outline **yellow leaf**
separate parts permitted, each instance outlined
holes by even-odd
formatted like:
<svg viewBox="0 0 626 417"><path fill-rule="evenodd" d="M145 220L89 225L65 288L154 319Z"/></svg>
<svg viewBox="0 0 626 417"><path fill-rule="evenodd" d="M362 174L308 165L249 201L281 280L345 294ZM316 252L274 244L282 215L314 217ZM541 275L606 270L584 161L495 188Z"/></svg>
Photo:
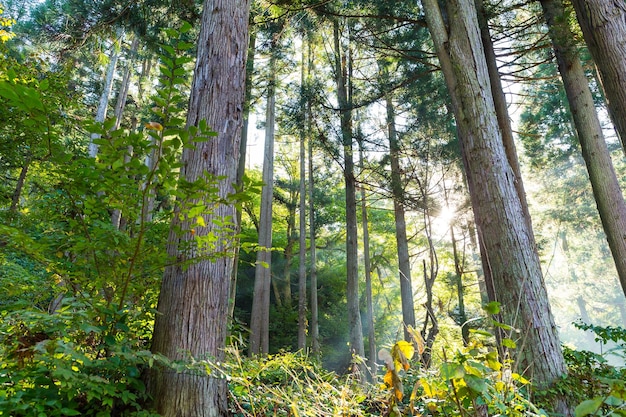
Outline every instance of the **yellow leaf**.
<svg viewBox="0 0 626 417"><path fill-rule="evenodd" d="M414 329L410 324L407 329L408 332L413 340L413 342L417 348L418 352L419 356L420 355L424 352L425 348L425 343L420 333Z"/></svg>
<svg viewBox="0 0 626 417"><path fill-rule="evenodd" d="M401 401L403 397L403 392L400 390L396 388L395 391L395 395L398 401Z"/></svg>
<svg viewBox="0 0 626 417"><path fill-rule="evenodd" d="M149 122L145 124L146 129L161 131L163 130L163 126L160 123L156 122Z"/></svg>
<svg viewBox="0 0 626 417"><path fill-rule="evenodd" d="M393 386L393 374L392 370L388 370L383 379L383 382L387 385L385 386L389 387Z"/></svg>
<svg viewBox="0 0 626 417"><path fill-rule="evenodd" d="M414 346L410 343L402 340L397 342L397 345L400 350L408 360L412 359L413 356L415 351Z"/></svg>
<svg viewBox="0 0 626 417"><path fill-rule="evenodd" d="M201 227L205 227L206 225L204 218L201 216L197 216L196 219L197 224Z"/></svg>

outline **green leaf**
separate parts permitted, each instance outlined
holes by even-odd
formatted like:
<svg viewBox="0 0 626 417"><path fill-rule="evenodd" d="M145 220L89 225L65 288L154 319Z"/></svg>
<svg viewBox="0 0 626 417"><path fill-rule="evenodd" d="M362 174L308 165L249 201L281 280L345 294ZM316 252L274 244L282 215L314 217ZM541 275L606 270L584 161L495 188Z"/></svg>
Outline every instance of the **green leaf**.
<svg viewBox="0 0 626 417"><path fill-rule="evenodd" d="M596 398L584 401L578 405L575 409L575 417L581 417L595 414L603 402L603 397L596 397Z"/></svg>
<svg viewBox="0 0 626 417"><path fill-rule="evenodd" d="M476 393L481 393L487 390L487 385L484 379L480 377L473 375L467 374L464 379L468 388Z"/></svg>
<svg viewBox="0 0 626 417"><path fill-rule="evenodd" d="M483 305L483 309L489 314L498 314L500 311L500 303L495 301Z"/></svg>
<svg viewBox="0 0 626 417"><path fill-rule="evenodd" d="M453 363L443 363L441 366L441 376L446 380L463 378L465 374L465 370L461 364Z"/></svg>
<svg viewBox="0 0 626 417"><path fill-rule="evenodd" d="M508 338L504 338L503 340L502 338L502 344L503 346L511 349L515 349L517 345L516 344L513 340Z"/></svg>

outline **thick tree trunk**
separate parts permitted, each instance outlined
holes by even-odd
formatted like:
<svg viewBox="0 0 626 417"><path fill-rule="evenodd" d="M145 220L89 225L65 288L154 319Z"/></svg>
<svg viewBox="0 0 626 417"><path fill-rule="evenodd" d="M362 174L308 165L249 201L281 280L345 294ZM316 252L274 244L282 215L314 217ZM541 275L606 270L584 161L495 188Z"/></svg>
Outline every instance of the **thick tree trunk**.
<svg viewBox="0 0 626 417"><path fill-rule="evenodd" d="M276 58L275 54L271 52L269 67L270 79L268 80L266 114L264 159L263 168L263 180L264 184L262 189L261 200L259 230L259 238L258 243L260 247L257 254L253 300L250 329L250 339L249 354L269 354L269 324L270 294L272 278L271 270L272 224L274 157L275 115L275 64Z"/></svg>
<svg viewBox="0 0 626 417"><path fill-rule="evenodd" d="M473 0L448 0L447 5L448 26L444 23L437 0L422 0L427 21L452 99L479 237L484 247L483 267L490 270L495 301L501 303L504 321L522 331L517 341L518 349L513 353L516 371L524 373L540 386L549 385L565 374L566 370L553 317L550 308L532 232L524 216L524 210L514 183L515 177L507 158L496 114L475 7ZM558 411L568 413L568 408L560 404Z"/></svg>
<svg viewBox="0 0 626 417"><path fill-rule="evenodd" d="M626 205L602 131L589 86L576 51L568 21L564 17L564 8L562 0L540 0L549 29L560 73L562 78L587 169L598 210L624 293L626 294Z"/></svg>
<svg viewBox="0 0 626 417"><path fill-rule="evenodd" d="M626 103L626 58L626 3L622 0L572 0L585 41L598 68L610 115L620 138L624 152L626 152Z"/></svg>
<svg viewBox="0 0 626 417"><path fill-rule="evenodd" d="M502 139L507 159L516 178L514 183L520 199L526 220L529 222L529 229L532 233L532 224L523 183L511 122L508 112L508 106L502 84L493 43L490 33L483 0L475 0L475 2L480 29L481 38L485 54L486 63L489 75L490 84L495 106L498 124L502 135Z"/></svg>
<svg viewBox="0 0 626 417"><path fill-rule="evenodd" d="M346 205L346 240L347 298L348 322L350 335L349 340L349 347L352 354L364 356L364 348L361 317L359 306L358 250L356 186L356 180L354 172L353 140L352 135L352 112L348 99L348 88L346 56L342 52L338 19L334 19L333 24L335 59L334 63L339 107L344 159L344 165L343 169L345 185Z"/></svg>
<svg viewBox="0 0 626 417"><path fill-rule="evenodd" d="M229 286L232 267L231 247L233 228L217 228L213 219L234 221L237 214L233 203L219 203L213 213L204 215L206 226L195 228L195 234L188 232L181 235L179 230L189 230L191 225L175 214L168 242L168 254L179 262L167 267L162 282L151 350L166 356L172 360L185 360L190 355L197 358L209 356L218 361L223 360L227 325ZM187 123L194 126L205 119L218 136L183 151L181 177L192 183L207 174L212 178L223 178L219 183L219 195L226 200L232 191L236 176L244 95L245 63L248 38L249 1L245 0L238 2L218 0L205 1L198 43L198 56L193 80ZM165 417L191 416L200 417L228 416L227 381L215 375L179 373L169 368L152 372L149 386L158 413ZM218 235L214 257L196 259L201 253L184 249L198 236L204 236L210 233ZM180 201L183 210L198 201Z"/></svg>
<svg viewBox="0 0 626 417"><path fill-rule="evenodd" d="M412 340L408 330L408 326L415 328L415 315L409 254L404 205L404 193L400 171L399 154L399 147L395 123L395 113L391 97L386 97L387 122L391 170L391 184L393 199L398 263L404 334L405 340Z"/></svg>

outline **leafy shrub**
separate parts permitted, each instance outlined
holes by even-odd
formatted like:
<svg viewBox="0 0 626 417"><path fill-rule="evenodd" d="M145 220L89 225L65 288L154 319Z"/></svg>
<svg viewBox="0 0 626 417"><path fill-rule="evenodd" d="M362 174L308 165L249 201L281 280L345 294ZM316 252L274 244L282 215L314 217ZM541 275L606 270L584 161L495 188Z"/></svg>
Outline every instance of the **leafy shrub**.
<svg viewBox="0 0 626 417"><path fill-rule="evenodd" d="M124 315L109 311L104 308L66 299L65 304L54 314L31 310L21 310L5 315L0 323L0 355L3 359L0 369L0 416L70 416L74 415L93 416L146 416L155 415L143 410L143 405L147 399L147 393L141 378L142 368L153 365L158 358L140 346L141 342L130 338Z"/></svg>
<svg viewBox="0 0 626 417"><path fill-rule="evenodd" d="M567 394L575 403L579 403L575 410L575 417L581 417L589 415L598 416L626 416L626 367L617 368L609 364L605 356L610 354L626 358L626 330L618 327L603 327L584 324L574 324L580 329L593 331L596 335L596 341L606 344L613 342L617 345L602 355L587 351L578 351L565 347L564 354L568 367L568 376L561 381L556 389Z"/></svg>

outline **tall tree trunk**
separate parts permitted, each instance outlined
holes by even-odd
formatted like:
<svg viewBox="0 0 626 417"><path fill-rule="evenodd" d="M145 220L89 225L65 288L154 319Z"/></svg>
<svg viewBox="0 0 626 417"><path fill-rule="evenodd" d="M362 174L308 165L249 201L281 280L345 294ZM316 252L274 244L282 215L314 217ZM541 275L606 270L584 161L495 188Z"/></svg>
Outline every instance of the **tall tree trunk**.
<svg viewBox="0 0 626 417"><path fill-rule="evenodd" d="M192 262L178 262L166 267L161 287L152 343L152 351L163 355L172 360L186 360L189 354L197 358L209 356L218 361L223 361L227 324L229 287L232 268L232 236L234 229L216 227L214 219L235 221L236 212L234 204L224 202L217 205L212 213L204 215L206 226L195 227L195 234L178 232L192 229L189 221L180 220L179 214L187 208L203 201L180 201L178 212L174 215L168 241L168 253L173 259ZM211 178L222 178L218 184L220 198L226 199L234 191L232 187L236 178L245 84L245 65L248 36L249 1L245 0L238 2L207 0L204 5L198 44L198 53L192 86L187 124L196 126L203 119L218 135L208 141L199 143L192 149L185 148L182 157L181 178L192 183L208 174ZM158 413L165 417L187 416L206 417L228 416L227 380L214 374L188 373L165 369L153 371L148 385ZM187 248L197 236L205 236L210 233L216 234L218 239L213 256L209 258Z"/></svg>
<svg viewBox="0 0 626 417"><path fill-rule="evenodd" d="M571 31L564 10L562 0L540 0L542 5L552 41L559 69L564 85L588 173L597 207L623 290L626 295L626 205L603 134L590 89L575 48Z"/></svg>
<svg viewBox="0 0 626 417"><path fill-rule="evenodd" d="M294 248L296 241L296 237L295 233L296 227L296 210L297 206L293 197L288 202L287 230L286 231L287 241L283 252L285 260L283 271L283 278L278 286L280 291L280 296L282 299L282 305L290 307L292 306L291 275L294 253ZM292 195L290 192L290 198Z"/></svg>
<svg viewBox="0 0 626 417"><path fill-rule="evenodd" d="M135 35L131 43L127 59L126 67L124 71L114 110L115 124L113 130L117 129L120 127L129 91L131 75L139 45L139 38Z"/></svg>
<svg viewBox="0 0 626 417"><path fill-rule="evenodd" d="M525 218L529 224L529 229L532 233L532 223L522 179L521 171L513 135L512 127L505 95L502 85L497 63L496 55L490 33L483 0L475 0L482 43L484 50L489 79L495 107L498 124L502 135L502 139L507 159L515 176L515 186L522 205Z"/></svg>
<svg viewBox="0 0 626 417"><path fill-rule="evenodd" d="M112 130L116 130L120 128L125 107L129 91L131 76L131 71L133 67L136 53L138 49L139 41L138 37L135 36L132 41L131 44L127 59L126 67L124 71L114 110L115 123ZM114 209L111 216L113 226L119 230L123 224L122 214L120 209ZM129 163L132 157L134 151L132 146L127 146L127 152L124 157L125 164ZM133 118L135 121L136 126L136 118Z"/></svg>
<svg viewBox="0 0 626 417"><path fill-rule="evenodd" d="M298 279L299 283L298 304L298 349L306 349L307 311L307 301L306 256L306 156L305 147L306 137L305 122L301 125L299 130L300 138L300 149L299 160L300 164L299 193L300 198L299 205L299 272ZM305 49L302 47L301 58L301 83L300 87L301 97L301 111L303 116L306 117L306 104L303 99L305 91L306 71L307 64L306 59Z"/></svg>
<svg viewBox="0 0 626 417"><path fill-rule="evenodd" d="M367 320L368 353L367 355L369 372L368 379L371 380L376 376L377 366L376 362L377 356L376 352L374 312L373 303L371 273L371 263L369 247L369 228L366 193L364 186L360 186L361 202L361 215L363 235L363 255L365 275L367 315ZM362 174L364 170L364 155L362 135L359 135L359 168Z"/></svg>
<svg viewBox="0 0 626 417"><path fill-rule="evenodd" d="M255 355L269 353L269 325L270 293L272 277L271 271L272 223L274 156L275 117L275 69L276 55L273 51L275 43L272 48L269 65L269 76L267 94L264 161L263 166L263 180L264 184L262 189L259 228L259 238L258 242L260 247L257 253L252 311L250 327L250 342L249 353Z"/></svg>
<svg viewBox="0 0 626 417"><path fill-rule="evenodd" d="M313 355L318 359L320 354L319 325L318 291L317 284L316 251L316 238L315 217L314 194L314 183L313 141L310 139L308 149L309 173L309 210L310 234L309 238L310 242L310 293L311 323L310 327L311 331L311 344ZM307 131L311 133L312 114L310 100L307 104ZM309 38L308 42L309 54L309 62L312 62L311 57L311 42Z"/></svg>
<svg viewBox="0 0 626 417"><path fill-rule="evenodd" d="M104 85L101 94L95 117L95 121L100 123L105 121L108 108L108 104L113 84L113 81L119 56L119 48L117 47L117 43L122 41L124 34L123 29L119 29L116 33L116 38L113 42L106 73ZM88 151L90 157L95 158L98 152L98 145L92 141L99 138L99 134L95 133L91 135Z"/></svg>
<svg viewBox="0 0 626 417"><path fill-rule="evenodd" d="M349 344L351 353L364 357L364 348L361 317L359 306L358 250L356 187L356 180L354 172L354 163L352 129L352 110L348 101L347 58L343 52L340 40L340 31L338 19L333 19L333 30L335 54L334 66L339 107L344 160L343 174L344 174L346 202L346 236L347 302L349 333L350 331ZM365 376L364 369L360 369L361 375Z"/></svg>
<svg viewBox="0 0 626 417"><path fill-rule="evenodd" d="M446 2L448 25L444 22L437 0L422 0L427 22L451 97L455 114L477 227L484 250L483 267L490 270L493 283L495 301L501 303L505 323L523 330L514 354L516 370L529 376L540 386L547 386L559 379L566 371L555 324L551 311L532 232L524 216L524 211L514 182L515 178L507 159L496 114L475 7L473 0L450 0ZM556 410L565 414L570 412L566 404L560 400Z"/></svg>
<svg viewBox="0 0 626 417"><path fill-rule="evenodd" d="M239 190L242 190L246 162L248 135L250 106L251 102L252 84L252 75L254 71L254 59L256 47L256 30L251 27L247 59L245 86L245 100L243 110L243 123L241 135L240 150L236 179L236 185ZM231 278L229 302L229 317L231 321L234 316L235 303L237 287L237 281L240 247L238 243L235 248L235 256L233 260L233 270ZM242 208L237 208L237 219L236 224L240 229L242 216Z"/></svg>
<svg viewBox="0 0 626 417"><path fill-rule="evenodd" d="M626 152L626 91L624 87L626 83L626 29L626 3L622 0L572 0L585 41L598 68L610 115L620 138L624 152Z"/></svg>
<svg viewBox="0 0 626 417"><path fill-rule="evenodd" d="M398 141L395 120L395 112L391 97L387 96L386 101L386 114L388 134L391 170L391 184L393 199L398 262L404 334L405 340L412 340L408 330L408 326L415 328L415 315L408 241L407 236L404 203L404 190L402 182L399 158L400 147Z"/></svg>

